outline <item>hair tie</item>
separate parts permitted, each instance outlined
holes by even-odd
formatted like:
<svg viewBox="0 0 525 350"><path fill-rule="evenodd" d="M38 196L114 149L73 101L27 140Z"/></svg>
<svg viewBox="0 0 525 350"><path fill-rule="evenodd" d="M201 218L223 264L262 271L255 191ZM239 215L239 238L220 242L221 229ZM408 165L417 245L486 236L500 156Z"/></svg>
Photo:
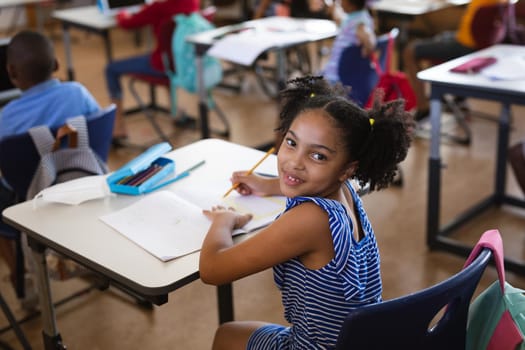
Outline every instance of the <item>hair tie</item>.
<svg viewBox="0 0 525 350"><path fill-rule="evenodd" d="M374 118L370 118L369 121L371 127L373 127L374 123L375 123L375 119Z"/></svg>

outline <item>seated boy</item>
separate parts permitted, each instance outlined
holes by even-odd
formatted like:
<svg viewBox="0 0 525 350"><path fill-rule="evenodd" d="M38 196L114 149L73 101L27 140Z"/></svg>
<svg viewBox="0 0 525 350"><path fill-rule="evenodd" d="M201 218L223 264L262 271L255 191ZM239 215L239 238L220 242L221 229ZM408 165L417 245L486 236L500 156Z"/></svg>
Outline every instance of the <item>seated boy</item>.
<svg viewBox="0 0 525 350"><path fill-rule="evenodd" d="M59 68L52 43L48 38L38 32L22 31L15 35L10 42L7 49L7 70L12 83L22 91L21 96L5 105L0 112L0 139L13 135L26 133L32 127L42 125L53 127L63 125L68 118L79 115L89 115L100 110L100 106L84 86L76 82L61 82L51 76ZM13 284L15 280L14 246L12 241L0 238L0 252L9 267ZM16 196L4 179L0 177L0 212L7 207L15 203Z"/></svg>
<svg viewBox="0 0 525 350"><path fill-rule="evenodd" d="M12 83L22 91L20 98L12 101L3 108L0 114L0 139L10 135L26 133L31 127L42 125L53 127L63 124L67 118L79 115L88 115L100 110L100 106L86 88L77 82L61 82L51 76L59 68L51 41L39 32L23 31L15 35L10 42L7 49L7 70Z"/></svg>

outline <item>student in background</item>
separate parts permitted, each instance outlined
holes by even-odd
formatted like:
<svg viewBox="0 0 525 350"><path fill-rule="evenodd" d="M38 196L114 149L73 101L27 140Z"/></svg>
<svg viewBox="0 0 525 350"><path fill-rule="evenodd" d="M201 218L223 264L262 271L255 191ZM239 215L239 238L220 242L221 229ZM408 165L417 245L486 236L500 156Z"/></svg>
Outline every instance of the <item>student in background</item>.
<svg viewBox="0 0 525 350"><path fill-rule="evenodd" d="M256 3L254 14L254 19L270 16L274 16L278 15L283 16L289 16L299 18L323 18L325 19L330 17L330 6L326 4L324 0L287 0L283 1L267 0L261 0Z"/></svg>
<svg viewBox="0 0 525 350"><path fill-rule="evenodd" d="M91 114L100 110L100 106L86 88L78 82L61 82L52 75L58 68L58 63L56 59L52 42L46 37L38 32L28 31L22 31L15 35L10 42L7 49L7 69L10 79L14 85L22 91L21 96L5 105L0 114L0 139L10 135L26 133L33 126L46 125L52 127L62 125L66 119L74 116Z"/></svg>
<svg viewBox="0 0 525 350"><path fill-rule="evenodd" d="M51 127L62 126L68 118L80 115L88 115L100 111L100 106L86 88L77 82L61 82L53 77L53 73L58 69L58 63L56 59L52 42L46 37L38 32L28 31L21 31L12 38L7 49L7 71L13 84L22 91L21 96L5 105L0 114L0 139L10 136L24 133L34 126L45 125ZM10 278L14 286L16 268L14 242L0 238L0 253L5 260L10 270ZM15 204L16 196L5 179L0 178L0 211L11 205ZM27 295L25 307L36 306L36 293L31 296ZM27 291L30 287L26 286Z"/></svg>
<svg viewBox="0 0 525 350"><path fill-rule="evenodd" d="M415 115L415 120L421 120L429 115L429 101L425 92L424 83L417 78L417 73L424 68L423 63L428 60L437 61L447 61L473 52L478 49L471 30L473 18L478 9L483 6L487 5L507 2L507 0L472 0L468 5L460 20L458 30L454 32L448 31L441 33L434 37L429 39L417 40L407 45L403 52L404 68L416 94L417 102L417 111Z"/></svg>
<svg viewBox="0 0 525 350"><path fill-rule="evenodd" d="M343 12L342 17L339 17L339 11L334 11L334 20L340 24L340 30L333 43L329 59L324 69L323 76L332 83L336 83L339 79L338 71L340 58L343 51L346 47L353 45L361 45L363 56L367 56L375 49L376 39L374 32L374 22L366 6L367 0L341 0L341 4Z"/></svg>
<svg viewBox="0 0 525 350"><path fill-rule="evenodd" d="M287 197L286 209L272 224L241 243L234 244L231 237L233 230L246 224L251 218L250 214L241 214L219 205L203 212L213 221L201 248L199 269L201 279L207 284L222 285L273 267L275 281L282 294L286 320L292 325L286 326L255 321L232 322L221 325L215 334L213 349L283 349L294 348L310 349L334 348L343 319L352 308L380 302L382 290L379 253L373 230L361 201L349 180L357 180L361 185L368 183L372 191L387 187L394 177L397 164L405 158L411 141L411 116L405 112L400 100L381 105L377 101L369 112L348 101L345 89L338 85L334 87L320 77L305 77L292 80L280 96L282 105L278 130L284 137L277 156L279 177L270 179L241 171L233 173L232 183L239 184L237 191L243 195L283 195Z"/></svg>
<svg viewBox="0 0 525 350"><path fill-rule="evenodd" d="M118 26L125 29L134 29L146 26L151 26L156 41L154 50L150 53L113 61L106 66L105 72L107 87L112 101L117 107L115 122L115 126L113 132L113 144L116 146L123 146L127 137L127 132L123 117L122 102L122 88L120 79L122 75L130 73L139 73L161 77L165 77L165 72L162 54L165 52L169 54L172 62L171 49L171 35L174 28L173 16L177 14L189 14L199 10L199 0L159 0L146 5L138 12L134 14L123 12L119 13L116 18Z"/></svg>

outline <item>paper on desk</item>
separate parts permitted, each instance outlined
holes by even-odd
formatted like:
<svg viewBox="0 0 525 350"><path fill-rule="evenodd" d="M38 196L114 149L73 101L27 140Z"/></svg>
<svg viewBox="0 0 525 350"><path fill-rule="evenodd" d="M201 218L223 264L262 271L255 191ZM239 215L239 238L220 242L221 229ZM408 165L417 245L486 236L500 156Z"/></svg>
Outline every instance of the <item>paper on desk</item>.
<svg viewBox="0 0 525 350"><path fill-rule="evenodd" d="M525 79L525 56L510 55L512 56L498 57L497 62L492 65L481 70L481 74L493 80L521 80Z"/></svg>
<svg viewBox="0 0 525 350"><path fill-rule="evenodd" d="M161 260L166 261L191 253L200 249L205 236L210 226L210 222L202 213L203 208L207 209L216 204L233 207L241 213L253 213L253 219L243 228L235 231L235 234L249 232L269 224L284 209L285 197L266 197L233 195L224 201L220 199L213 201L204 192L200 194L195 191L188 197L193 203L170 191L160 191L152 193L126 208L100 218L104 222Z"/></svg>
<svg viewBox="0 0 525 350"><path fill-rule="evenodd" d="M207 52L208 55L243 65L248 66L252 65L256 58L264 52L274 47L283 45L299 43L307 41L309 36L306 32L293 30L291 31L284 31L271 28L267 29L261 28L247 30L237 34L230 34L214 43L212 47Z"/></svg>
<svg viewBox="0 0 525 350"><path fill-rule="evenodd" d="M147 196L127 207L116 212L100 217L101 220L161 260L166 261L185 255L200 249L204 238L210 226L210 222L202 213L200 208L168 191L158 191Z"/></svg>
<svg viewBox="0 0 525 350"><path fill-rule="evenodd" d="M220 191L217 193L217 184L209 184L203 184L198 188L190 188L180 187L172 191L178 195L203 209L209 209L213 206L218 205L222 205L226 207L233 207L237 211L241 213L251 213L254 217L241 229L235 232L240 233L250 232L269 224L283 211L286 203L286 198L283 196L272 196L262 197L253 195L247 196L242 196L235 192L225 198L222 198L224 191L223 187L219 187Z"/></svg>

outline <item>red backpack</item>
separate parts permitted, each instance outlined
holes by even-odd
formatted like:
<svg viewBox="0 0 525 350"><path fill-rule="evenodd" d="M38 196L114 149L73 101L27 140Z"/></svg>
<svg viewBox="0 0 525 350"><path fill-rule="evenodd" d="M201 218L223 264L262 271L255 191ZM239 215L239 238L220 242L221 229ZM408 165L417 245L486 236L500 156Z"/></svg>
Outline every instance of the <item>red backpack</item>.
<svg viewBox="0 0 525 350"><path fill-rule="evenodd" d="M387 48L386 62L387 72L382 72L381 68L376 56L374 54L373 59L376 71L379 77L377 84L369 97L365 107L367 109L372 107L374 96L377 90L383 90L383 103L401 98L405 100L405 110L410 111L417 106L416 96L412 87L406 75L402 72L391 72L390 63L393 47L393 38L389 36Z"/></svg>

